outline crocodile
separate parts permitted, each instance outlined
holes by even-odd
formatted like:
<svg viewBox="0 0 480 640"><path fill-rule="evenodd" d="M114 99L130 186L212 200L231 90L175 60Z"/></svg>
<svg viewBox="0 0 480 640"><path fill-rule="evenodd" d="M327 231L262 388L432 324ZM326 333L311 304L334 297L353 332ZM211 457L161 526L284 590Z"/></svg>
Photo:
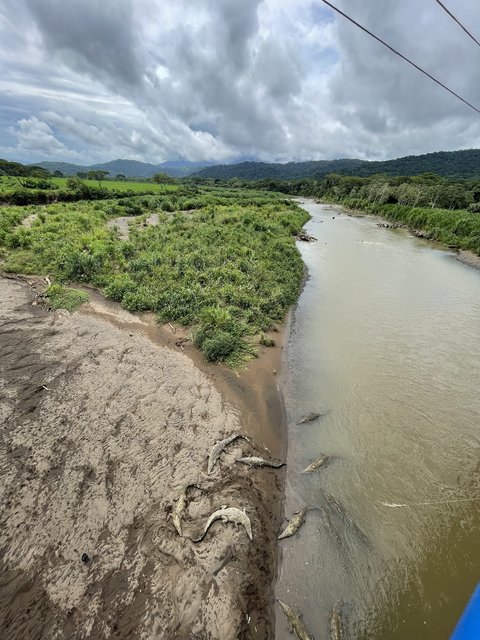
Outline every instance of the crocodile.
<svg viewBox="0 0 480 640"><path fill-rule="evenodd" d="M328 502L337 512L345 522L351 526L351 528L355 530L358 536L362 539L364 543L368 544L369 540L367 536L359 526L347 512L343 506L330 494L326 492L324 492L325 497Z"/></svg>
<svg viewBox="0 0 480 640"><path fill-rule="evenodd" d="M330 614L330 634L332 640L343 640L344 636L344 631L342 618L341 613L341 603L338 601L334 606Z"/></svg>
<svg viewBox="0 0 480 640"><path fill-rule="evenodd" d="M331 459L331 457L330 456L322 455L320 458L313 462L304 469L303 473L309 473L313 472L317 470L322 466L328 464Z"/></svg>
<svg viewBox="0 0 480 640"><path fill-rule="evenodd" d="M215 511L209 518L201 536L193 541L196 542L200 542L205 536L212 523L221 518L224 523L230 522L237 525L243 525L250 540L253 540L252 528L251 527L251 522L245 511L234 507L230 507L222 506L219 510Z"/></svg>
<svg viewBox="0 0 480 640"><path fill-rule="evenodd" d="M224 567L236 558L231 548L229 547L224 557L221 561L218 567L212 572L213 576L217 576Z"/></svg>
<svg viewBox="0 0 480 640"><path fill-rule="evenodd" d="M290 606L278 600L278 602L284 613L289 623L291 631L294 632L298 640L314 640L313 637L308 630L306 626L297 614L293 610Z"/></svg>
<svg viewBox="0 0 480 640"><path fill-rule="evenodd" d="M346 522L352 526L356 526L354 522L350 515L348 514L344 508L330 493L324 492L325 498L326 496L327 501L337 512L344 520Z"/></svg>
<svg viewBox="0 0 480 640"><path fill-rule="evenodd" d="M341 539L331 520L329 515L325 509L320 509L326 528L330 534L335 540L338 546L340 547L344 546Z"/></svg>
<svg viewBox="0 0 480 640"><path fill-rule="evenodd" d="M270 461L260 457L253 456L249 457L245 457L237 458L236 462L252 467L256 467L260 468L264 467L279 468L285 465L285 462L278 462Z"/></svg>
<svg viewBox="0 0 480 640"><path fill-rule="evenodd" d="M188 484L185 484L182 489L180 495L172 509L172 518L173 524L179 536L182 536L182 526L181 522L186 508L188 503L187 493L190 487L195 487L201 489L197 484L192 483Z"/></svg>
<svg viewBox="0 0 480 640"><path fill-rule="evenodd" d="M295 512L289 521L285 528L278 537L279 540L289 537L293 536L300 528L304 522L306 513L309 508L305 507L299 511Z"/></svg>
<svg viewBox="0 0 480 640"><path fill-rule="evenodd" d="M217 442L212 449L208 459L207 474L210 475L219 457L226 447L231 443L240 438L244 438L248 441L248 437L238 434L232 434L226 438Z"/></svg>
<svg viewBox="0 0 480 640"><path fill-rule="evenodd" d="M313 412L312 412L306 415L300 419L297 423L297 425L299 425L312 422L320 418L322 418L326 416L329 412L329 410L321 413Z"/></svg>

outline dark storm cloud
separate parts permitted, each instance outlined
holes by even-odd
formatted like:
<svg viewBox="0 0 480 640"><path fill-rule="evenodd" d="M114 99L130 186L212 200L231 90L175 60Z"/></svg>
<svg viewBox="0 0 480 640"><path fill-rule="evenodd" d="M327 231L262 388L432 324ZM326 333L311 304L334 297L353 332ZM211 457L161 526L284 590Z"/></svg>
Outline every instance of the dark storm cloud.
<svg viewBox="0 0 480 640"><path fill-rule="evenodd" d="M220 2L216 0L210 0L209 5L212 11L212 23L214 27L212 35L216 42L221 41L220 49L224 51L232 63L234 70L240 72L246 69L249 63L250 51L250 46L252 39L258 31L258 8L263 0L224 0Z"/></svg>
<svg viewBox="0 0 480 640"><path fill-rule="evenodd" d="M246 155L279 160L349 156L378 158L432 150L480 146L480 117L326 7L323 2L310 0L117 0L4 0L0 17L0 154L23 159L80 157L86 162L122 157L156 161L172 158L221 160ZM383 0L381 4L372 0L337 0L342 8L474 103L480 103L480 51L434 2ZM468 0L458 0L454 11L479 35L480 15Z"/></svg>
<svg viewBox="0 0 480 640"><path fill-rule="evenodd" d="M76 70L89 73L95 76L100 74L110 82L123 82L129 85L136 85L141 81L142 73L141 63L139 59L140 46L138 41L133 0L72 0L68 1L50 0L25 0L25 4L31 12L47 50Z"/></svg>

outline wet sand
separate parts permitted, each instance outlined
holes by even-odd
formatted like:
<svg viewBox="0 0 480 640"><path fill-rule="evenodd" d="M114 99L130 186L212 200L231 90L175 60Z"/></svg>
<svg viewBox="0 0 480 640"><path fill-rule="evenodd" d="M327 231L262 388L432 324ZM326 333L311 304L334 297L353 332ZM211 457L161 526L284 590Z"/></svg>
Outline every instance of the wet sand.
<svg viewBox="0 0 480 640"><path fill-rule="evenodd" d="M460 262L468 266L478 269L480 269L480 256L470 251L462 250L455 254L455 258Z"/></svg>
<svg viewBox="0 0 480 640"><path fill-rule="evenodd" d="M0 418L2 425L0 451L0 637L5 640L43 638L137 638L194 639L273 638L273 586L276 570L276 538L282 515L284 470L252 470L234 462L239 455L259 455L277 457L285 455L283 403L273 371L281 366L283 333L275 334L278 347L268 350L241 373L206 363L179 328L157 327L152 316L130 314L91 291L91 302L75 313L51 312L34 303L34 291L27 283L0 277ZM253 543L242 528L216 521L202 542L193 543L213 511L224 505L244 508L252 523ZM208 477L205 461L214 443L234 431L253 436L255 448L242 439L231 445ZM201 489L191 489L183 523L183 538L176 533L169 514L185 483L196 483Z"/></svg>

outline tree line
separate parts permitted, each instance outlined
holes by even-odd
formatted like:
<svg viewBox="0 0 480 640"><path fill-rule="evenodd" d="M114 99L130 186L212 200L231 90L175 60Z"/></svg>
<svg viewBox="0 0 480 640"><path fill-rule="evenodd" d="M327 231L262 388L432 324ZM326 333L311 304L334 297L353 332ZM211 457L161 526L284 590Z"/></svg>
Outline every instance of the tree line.
<svg viewBox="0 0 480 640"><path fill-rule="evenodd" d="M347 201L380 204L398 204L412 207L435 208L455 210L466 209L472 212L480 212L480 179L470 180L451 180L432 173L426 173L416 176L400 176L376 175L367 178L330 174L321 179L306 178L290 181L271 179L252 181L233 179L226 182L230 185L240 188L252 187L284 193L289 195L330 199L348 204Z"/></svg>

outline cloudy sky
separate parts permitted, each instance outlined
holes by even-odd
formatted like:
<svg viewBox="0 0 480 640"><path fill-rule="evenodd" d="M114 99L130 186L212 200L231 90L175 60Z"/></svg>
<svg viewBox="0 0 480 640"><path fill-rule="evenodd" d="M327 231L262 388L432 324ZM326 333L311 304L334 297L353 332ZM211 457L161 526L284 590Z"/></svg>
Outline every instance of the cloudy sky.
<svg viewBox="0 0 480 640"><path fill-rule="evenodd" d="M120 158L159 162L169 159L224 161L244 156L277 161L350 157L380 159L438 150L480 147L480 115L474 112L317 0L0 0L0 157L21 161L60 160L86 164ZM342 9L480 108L480 48L446 15L434 0L333 0ZM480 40L480 14L473 0L443 0L457 16Z"/></svg>

